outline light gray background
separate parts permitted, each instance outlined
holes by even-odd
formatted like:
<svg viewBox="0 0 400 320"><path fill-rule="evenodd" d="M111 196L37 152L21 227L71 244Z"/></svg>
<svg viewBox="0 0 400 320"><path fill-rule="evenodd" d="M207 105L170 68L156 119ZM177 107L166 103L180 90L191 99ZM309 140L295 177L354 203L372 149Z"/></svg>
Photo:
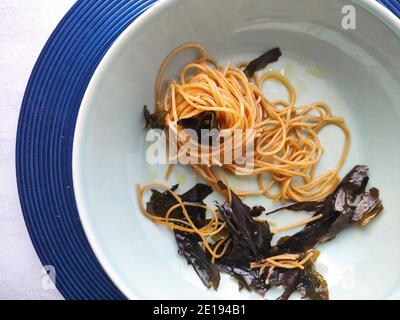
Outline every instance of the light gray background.
<svg viewBox="0 0 400 320"><path fill-rule="evenodd" d="M0 299L63 299L56 289L45 289L47 281L43 278L42 267L34 249L26 229L20 207L17 190L15 174L15 144L16 130L20 107L27 82L32 69L46 41L58 23L75 1L71 0L0 0Z"/></svg>

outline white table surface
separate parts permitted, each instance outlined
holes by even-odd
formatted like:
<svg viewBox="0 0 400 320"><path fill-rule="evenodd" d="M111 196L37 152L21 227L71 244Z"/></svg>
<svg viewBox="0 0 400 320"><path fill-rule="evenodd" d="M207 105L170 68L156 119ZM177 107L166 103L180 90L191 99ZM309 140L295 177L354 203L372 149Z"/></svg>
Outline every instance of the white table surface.
<svg viewBox="0 0 400 320"><path fill-rule="evenodd" d="M75 0L0 0L0 299L63 299L56 289L47 287L41 264L36 254L24 223L18 197L15 173L15 144L16 130L21 103L28 79L35 62L49 36L63 16L73 4Z"/></svg>

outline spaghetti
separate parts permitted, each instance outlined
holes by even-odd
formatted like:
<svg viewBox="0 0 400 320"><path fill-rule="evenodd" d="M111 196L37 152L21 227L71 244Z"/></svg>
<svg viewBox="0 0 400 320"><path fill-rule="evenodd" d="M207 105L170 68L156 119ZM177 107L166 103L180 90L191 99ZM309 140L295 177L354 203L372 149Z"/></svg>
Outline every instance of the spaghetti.
<svg viewBox="0 0 400 320"><path fill-rule="evenodd" d="M248 64L241 63L235 67L228 64L224 67L211 57L203 47L197 44L185 44L172 51L162 64L156 82L156 111L166 113L165 127L176 132L178 148L189 141L192 146L191 150L201 148L201 152L191 156L190 166L211 185L218 190L218 182L221 178L217 168L221 168L230 174L257 177L258 190L246 191L235 191L239 196L262 195L275 201L289 199L297 202L322 200L332 193L339 182L339 173L349 152L350 140L350 133L343 119L334 115L328 105L322 102L316 102L300 106L296 105L296 90L286 77L273 71L247 78L242 69ZM184 119L197 118L206 112L214 112L220 131L241 129L242 134L223 141L217 146L204 147L197 141L184 134L183 125L173 125ZM319 131L330 124L344 131L345 141L341 156L335 168L327 171L320 175L316 175L316 168L323 154L323 148L318 137ZM163 79L165 71L173 58L182 51L195 48L200 54L200 58L184 66L177 80L173 79ZM270 101L262 92L263 83L272 80L287 88L289 100ZM250 143L254 143L251 166L233 161L227 163L224 148L229 142L232 147L232 153L245 150ZM179 150L180 155L188 150ZM203 164L206 159L208 164Z"/></svg>

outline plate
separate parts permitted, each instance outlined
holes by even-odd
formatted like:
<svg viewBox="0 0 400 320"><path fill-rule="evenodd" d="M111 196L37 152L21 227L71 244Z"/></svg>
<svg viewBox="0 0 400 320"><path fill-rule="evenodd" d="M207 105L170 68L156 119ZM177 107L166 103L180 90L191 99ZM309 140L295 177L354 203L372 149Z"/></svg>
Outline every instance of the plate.
<svg viewBox="0 0 400 320"><path fill-rule="evenodd" d="M395 296L400 280L397 270L400 254L396 247L400 218L397 214L397 182L400 178L400 153L395 147L400 137L398 93L400 89L400 75L398 61L400 54L400 23L377 3L370 1L357 1L349 6L348 1L291 1L234 0L174 1L159 2L139 18L122 34L102 61L89 85L81 106L76 129L73 156L74 189L80 216L91 246L110 277L129 299L257 299L257 294L238 292L236 283L225 276L218 291L206 290L192 269L178 254L172 233L153 224L140 213L134 185L158 181L173 185L179 182L182 191L196 183L190 171L183 167L177 167L169 181L162 180L167 166L149 164L146 160L147 145L142 112L143 105L151 105L154 100L154 85L157 71L166 55L174 48L185 43L196 42L202 44L217 60L237 62L250 59L259 55L267 49L278 46L282 48L283 58L270 68L286 75L299 91L298 104L323 100L331 106L335 114L344 116L352 134L352 147L341 175L357 164L368 164L371 169L371 181L381 189L385 210L384 215L365 230L356 229L346 230L335 241L322 245L318 266L328 281L331 299L379 299ZM326 150L320 168L328 168L337 161L343 139L337 138L337 133L327 130L322 133L322 142ZM178 57L169 70L170 75L192 58L188 55ZM345 24L346 12L354 10L356 19L354 29ZM271 208L271 202L263 198L252 198L249 203ZM280 95L274 88L265 88L267 96ZM284 224L290 217L278 217L276 222ZM241 189L250 187L249 182L242 183ZM376 272L384 269L384 273L377 277Z"/></svg>
<svg viewBox="0 0 400 320"><path fill-rule="evenodd" d="M36 64L27 87L20 115L16 147L16 162L18 189L24 218L35 249L43 265L53 267L56 272L55 282L58 289L66 299L121 299L126 298L107 276L88 242L77 211L72 173L72 152L76 120L84 93L98 65L114 42L134 20L154 4L155 0L104 0L100 1L82 0L75 4L62 20L46 44ZM389 25L395 24L393 15L378 5L363 3L369 10L374 12ZM399 5L397 0L382 0L381 2L399 16ZM399 297L394 291L392 297Z"/></svg>

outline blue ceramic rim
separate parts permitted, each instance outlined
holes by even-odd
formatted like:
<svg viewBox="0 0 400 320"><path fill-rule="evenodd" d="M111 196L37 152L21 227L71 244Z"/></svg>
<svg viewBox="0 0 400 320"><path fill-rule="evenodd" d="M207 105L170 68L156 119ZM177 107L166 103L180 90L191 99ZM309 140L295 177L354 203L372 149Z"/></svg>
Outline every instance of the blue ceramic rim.
<svg viewBox="0 0 400 320"><path fill-rule="evenodd" d="M72 181L72 147L75 127L80 105L87 87L97 67L108 50L119 35L139 16L158 0L78 0L61 21L47 42L34 68L27 87L22 105L17 133L16 156L17 181L21 205L25 221L34 246L43 265L53 265L56 271L56 285L61 294L67 299L126 299L123 295L107 276L90 247L81 224L76 205ZM400 4L398 0L378 0L400 18Z"/></svg>

